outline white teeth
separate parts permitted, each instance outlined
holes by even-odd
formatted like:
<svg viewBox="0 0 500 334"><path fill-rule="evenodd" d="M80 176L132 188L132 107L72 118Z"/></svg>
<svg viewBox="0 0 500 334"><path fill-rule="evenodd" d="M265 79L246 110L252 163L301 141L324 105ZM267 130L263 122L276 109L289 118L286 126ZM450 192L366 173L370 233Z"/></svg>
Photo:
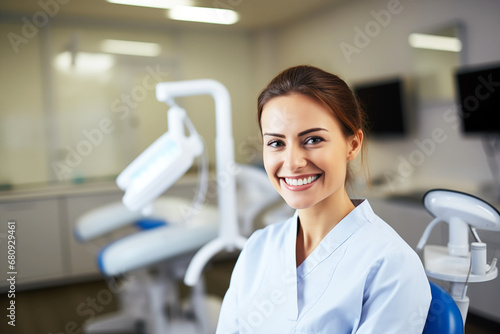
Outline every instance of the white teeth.
<svg viewBox="0 0 500 334"><path fill-rule="evenodd" d="M285 178L285 182L289 185L296 186L305 185L310 183L316 180L320 176L316 175L315 176L311 176L307 178L299 179Z"/></svg>

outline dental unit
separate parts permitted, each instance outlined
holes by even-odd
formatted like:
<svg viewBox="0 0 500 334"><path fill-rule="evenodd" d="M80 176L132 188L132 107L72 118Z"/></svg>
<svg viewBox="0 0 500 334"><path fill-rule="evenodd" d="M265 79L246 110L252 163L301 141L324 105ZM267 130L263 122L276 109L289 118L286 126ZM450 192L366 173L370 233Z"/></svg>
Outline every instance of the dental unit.
<svg viewBox="0 0 500 334"><path fill-rule="evenodd" d="M417 245L417 251L424 251L424 267L429 278L450 282L450 294L457 305L462 317L463 323L465 323L469 305L469 298L467 294L468 284L490 281L496 278L499 273L496 266L497 258L493 259L490 264L487 263L486 250L486 243L482 242L477 233L477 229L489 231L500 231L500 213L493 207L484 201L471 195L456 191L440 189L434 189L425 194L423 200L424 207L435 218L429 223ZM428 239L433 228L440 222L446 222L449 226L449 240L447 246L433 245L426 245ZM476 241L469 244L469 231L471 231Z"/></svg>
<svg viewBox="0 0 500 334"><path fill-rule="evenodd" d="M151 334L182 333L210 333L215 324L210 322L210 311L219 308L221 301L204 295L204 282L200 279L203 269L212 256L222 250L231 251L242 248L247 239L240 234L240 229L247 235L251 234L256 217L281 199L272 186L263 169L235 163L231 122L230 97L225 87L215 80L195 80L191 81L160 83L157 87L157 99L172 106L168 112L168 131L154 142L120 173L115 183L125 192L121 203L111 203L95 209L81 216L75 228L75 237L82 242L87 242L133 223L140 229L101 248L98 258L99 269L107 277L130 275L134 278L119 295L122 310L113 315L97 317L84 326L85 333L134 330L140 323L145 332ZM208 176L207 157L202 140L184 110L176 104L174 97L209 94L215 99L216 123L216 161L218 208L203 203L207 192ZM198 159L198 190L193 200L163 194L189 170L195 159ZM192 287L191 304L181 306L175 282L183 279L187 285ZM290 213L281 208L272 212L288 217ZM158 274L153 276L149 273L152 269ZM180 210L180 208L190 208L195 210ZM185 127L189 132L189 136L185 134ZM164 309L170 310L166 316Z"/></svg>

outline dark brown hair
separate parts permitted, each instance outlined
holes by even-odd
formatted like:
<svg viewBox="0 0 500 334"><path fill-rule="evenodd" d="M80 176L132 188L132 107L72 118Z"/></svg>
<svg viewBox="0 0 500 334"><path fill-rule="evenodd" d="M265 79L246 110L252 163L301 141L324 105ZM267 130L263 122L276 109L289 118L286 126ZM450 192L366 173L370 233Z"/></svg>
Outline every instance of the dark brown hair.
<svg viewBox="0 0 500 334"><path fill-rule="evenodd" d="M263 89L258 98L258 123L262 133L261 120L263 109L267 102L275 97L288 95L294 93L302 94L315 100L326 107L338 121L345 137L353 136L360 128L365 134L365 116L359 104L348 85L338 76L313 66L305 65L301 65L286 69L280 73ZM362 145L361 158L362 164L364 163L365 145ZM348 169L346 183L351 181L351 174ZM365 175L368 179L367 171L365 168Z"/></svg>

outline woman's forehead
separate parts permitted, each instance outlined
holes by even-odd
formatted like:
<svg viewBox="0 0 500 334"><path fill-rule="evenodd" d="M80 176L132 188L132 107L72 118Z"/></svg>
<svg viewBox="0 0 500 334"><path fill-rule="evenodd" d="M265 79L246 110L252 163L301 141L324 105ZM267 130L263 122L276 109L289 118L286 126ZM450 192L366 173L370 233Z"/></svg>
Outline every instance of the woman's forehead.
<svg viewBox="0 0 500 334"><path fill-rule="evenodd" d="M261 119L261 124L263 132L272 131L288 132L301 131L308 128L321 127L338 126L335 118L328 109L311 98L300 94L294 94L292 95L280 96L272 99L264 106Z"/></svg>

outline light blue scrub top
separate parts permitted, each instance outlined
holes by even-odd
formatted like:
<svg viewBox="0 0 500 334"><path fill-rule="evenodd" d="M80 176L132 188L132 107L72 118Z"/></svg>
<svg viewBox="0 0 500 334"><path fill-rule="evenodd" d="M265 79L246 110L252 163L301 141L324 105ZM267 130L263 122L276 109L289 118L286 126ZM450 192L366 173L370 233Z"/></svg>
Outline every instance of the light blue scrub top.
<svg viewBox="0 0 500 334"><path fill-rule="evenodd" d="M294 333L309 334L322 333L337 334L346 333L387 334L422 333L431 300L429 283L419 257L394 230L374 213L367 200L352 200L356 208L335 226L300 266L296 267L296 243L298 214L284 222L273 224L253 233L242 251L234 268L229 288L224 298L216 334L239 333Z"/></svg>

